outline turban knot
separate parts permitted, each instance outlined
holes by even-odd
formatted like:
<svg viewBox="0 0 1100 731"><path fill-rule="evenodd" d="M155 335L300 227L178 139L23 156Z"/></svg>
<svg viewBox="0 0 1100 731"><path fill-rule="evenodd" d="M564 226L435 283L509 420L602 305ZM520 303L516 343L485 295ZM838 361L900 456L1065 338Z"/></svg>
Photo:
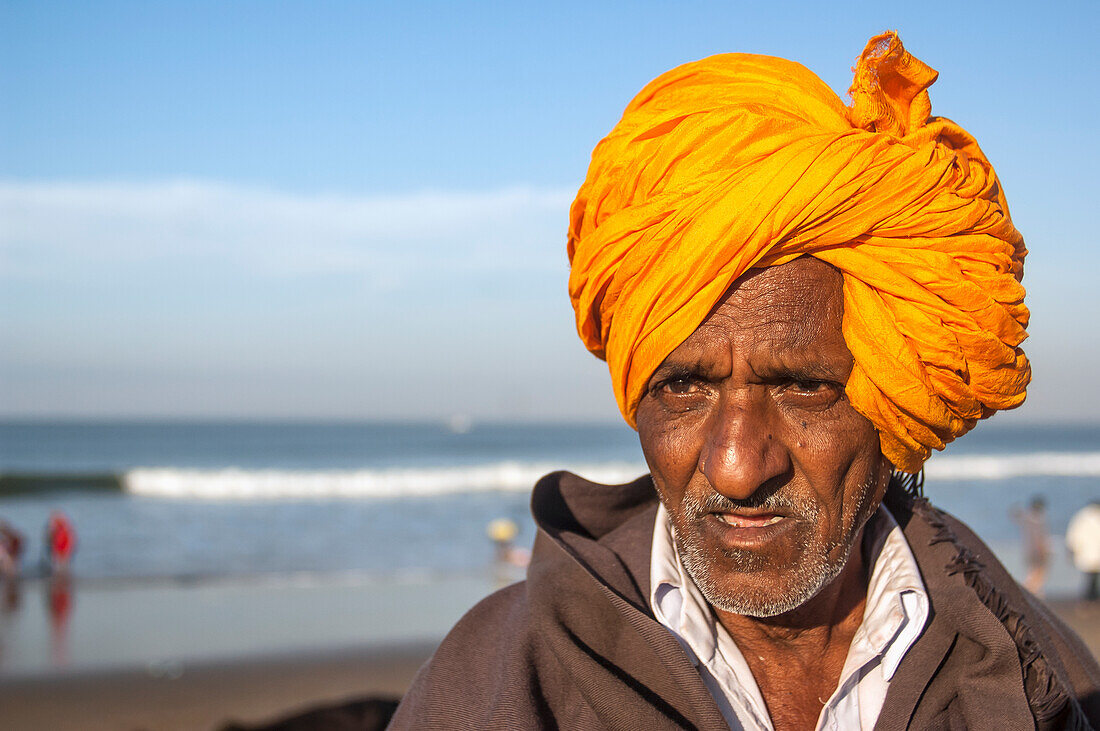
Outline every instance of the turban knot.
<svg viewBox="0 0 1100 731"><path fill-rule="evenodd" d="M938 73L905 51L895 33L873 37L858 60L848 106L815 75L797 63L767 56L727 53L677 67L652 81L629 103L620 122L594 150L588 174L572 206L568 246L571 268L569 289L580 335L589 350L607 360L620 410L630 424L652 373L703 321L734 281L750 268L775 266L809 254L835 266L843 274L843 334L855 362L845 388L850 404L878 428L883 454L903 471L917 472L930 454L996 411L1021 404L1031 371L1021 347L1029 316L1020 282L1026 248L1011 219L997 176L974 139L950 119L932 116L928 92Z"/></svg>

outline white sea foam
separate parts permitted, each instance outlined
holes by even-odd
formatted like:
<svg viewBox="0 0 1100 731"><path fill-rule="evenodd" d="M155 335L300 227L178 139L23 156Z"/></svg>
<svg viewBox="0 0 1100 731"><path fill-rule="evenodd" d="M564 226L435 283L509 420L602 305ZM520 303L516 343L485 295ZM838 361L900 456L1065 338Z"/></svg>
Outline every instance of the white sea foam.
<svg viewBox="0 0 1100 731"><path fill-rule="evenodd" d="M568 465L546 463L501 462L461 467L369 469L337 471L246 470L240 469L201 470L166 468L141 468L128 471L123 478L124 489L130 494L174 499L237 500L340 498L395 498L492 491L528 491L539 477L557 469L567 469L594 481L613 484L631 480L646 472L646 466L640 463L612 462Z"/></svg>
<svg viewBox="0 0 1100 731"><path fill-rule="evenodd" d="M1100 477L1100 452L1036 452L1034 453L994 455L962 455L938 454L933 456L925 466L925 474L928 479L945 480L995 480L1019 477L1041 476L1064 477Z"/></svg>
<svg viewBox="0 0 1100 731"><path fill-rule="evenodd" d="M594 481L611 484L629 481L647 470L643 463L605 462L574 464L506 461L479 465L442 467L304 471L280 470L141 468L128 471L123 478L124 488L129 494L172 499L220 500L258 500L348 498L397 498L494 491L526 491L544 474L559 469L567 469ZM925 465L928 480L959 480L982 481L1035 476L1100 477L1100 452L1043 452L1014 455L936 455Z"/></svg>

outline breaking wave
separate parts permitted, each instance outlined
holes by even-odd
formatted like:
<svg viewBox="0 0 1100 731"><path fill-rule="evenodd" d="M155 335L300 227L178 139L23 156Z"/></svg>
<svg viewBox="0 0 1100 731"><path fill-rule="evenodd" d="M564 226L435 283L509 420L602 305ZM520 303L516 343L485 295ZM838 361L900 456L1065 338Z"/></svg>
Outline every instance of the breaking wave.
<svg viewBox="0 0 1100 731"><path fill-rule="evenodd" d="M1100 477L1100 452L1037 452L1021 454L975 455L935 455L924 465L927 479L944 480L996 480L1023 477L1041 476L1052 477Z"/></svg>
<svg viewBox="0 0 1100 731"><path fill-rule="evenodd" d="M202 470L150 468L134 469L123 475L123 490L134 495L177 499L230 500L340 498L404 498L456 493L499 491L528 491L540 477L557 469L568 469L594 481L612 484L629 481L646 472L646 465L623 462L565 465L548 463L501 462L461 467L369 469L334 471L245 470L237 469Z"/></svg>

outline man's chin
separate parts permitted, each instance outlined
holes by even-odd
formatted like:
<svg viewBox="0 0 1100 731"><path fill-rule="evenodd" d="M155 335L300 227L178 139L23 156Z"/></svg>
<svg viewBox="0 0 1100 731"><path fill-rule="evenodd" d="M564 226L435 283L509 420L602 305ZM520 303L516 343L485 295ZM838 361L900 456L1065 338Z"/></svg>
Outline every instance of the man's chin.
<svg viewBox="0 0 1100 731"><path fill-rule="evenodd" d="M728 593L712 593L700 587L704 597L714 608L733 614L758 618L769 618L783 615L793 611L807 603L823 589L830 581L826 581L817 586L808 587L798 592L792 592L779 596L762 594L756 595L748 592L735 595Z"/></svg>
<svg viewBox="0 0 1100 731"><path fill-rule="evenodd" d="M827 586L839 576L847 562L847 554L840 560L829 561L819 558L809 560L791 568L786 576L769 579L771 572L763 573L741 574L738 581L729 581L727 577L716 577L712 566L693 566L693 561L685 561L685 567L709 604L720 610L734 614L759 618L776 617L798 609L815 597Z"/></svg>

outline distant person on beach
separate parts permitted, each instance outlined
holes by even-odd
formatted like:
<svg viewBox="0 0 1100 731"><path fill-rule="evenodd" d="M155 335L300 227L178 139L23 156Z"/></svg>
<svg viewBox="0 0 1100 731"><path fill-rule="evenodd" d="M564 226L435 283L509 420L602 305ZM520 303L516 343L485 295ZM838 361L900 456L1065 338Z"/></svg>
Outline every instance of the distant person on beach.
<svg viewBox="0 0 1100 731"><path fill-rule="evenodd" d="M926 457L997 411L1022 404L1031 369L1021 347L1029 316L1020 282L1025 251L995 172L971 135L948 119L932 115L928 89L938 75L887 33L871 39L857 63L849 106L799 63L766 56L727 53L677 67L644 87L593 154L587 176L571 208L569 234L570 292L579 334L590 351L607 361L621 415L636 429L651 474L624 485L600 485L566 472L550 473L535 485L530 505L539 529L526 579L486 598L462 618L418 674L394 716L391 729L872 729L1082 729L1100 725L1100 666L1078 638L1015 580L967 527L920 496Z"/></svg>
<svg viewBox="0 0 1100 731"><path fill-rule="evenodd" d="M4 520L0 520L0 578L9 581L16 579L19 575L19 565L24 545L23 535L13 526Z"/></svg>
<svg viewBox="0 0 1100 731"><path fill-rule="evenodd" d="M1026 588L1038 597L1044 597L1044 587L1051 557L1050 539L1047 523L1045 498L1039 496L1033 496L1026 509L1013 508L1012 517L1019 526L1022 534L1027 572L1023 583Z"/></svg>
<svg viewBox="0 0 1100 731"><path fill-rule="evenodd" d="M494 545L495 563L503 565L509 565L519 567L526 567L530 559L530 554L527 550L515 547L514 542L519 530L515 522L505 518L494 519L489 523L486 530L488 536Z"/></svg>
<svg viewBox="0 0 1100 731"><path fill-rule="evenodd" d="M1085 586L1083 598L1089 601L1100 600L1100 499L1081 508L1071 519L1067 529L1066 542L1076 568L1085 575Z"/></svg>
<svg viewBox="0 0 1100 731"><path fill-rule="evenodd" d="M495 583L498 588L520 580L530 559L530 553L526 549L515 547L514 542L519 532L519 528L514 521L506 518L499 518L490 522L486 529L487 534L494 546L494 559L493 566Z"/></svg>
<svg viewBox="0 0 1100 731"><path fill-rule="evenodd" d="M18 610L21 601L20 586L20 562L25 543L22 533L9 523L0 519L0 580L3 584L0 602L0 610L5 614L10 614Z"/></svg>
<svg viewBox="0 0 1100 731"><path fill-rule="evenodd" d="M69 571L71 561L76 549L76 531L70 519L58 509L50 512L45 531L45 546L47 566L51 574L63 574Z"/></svg>

